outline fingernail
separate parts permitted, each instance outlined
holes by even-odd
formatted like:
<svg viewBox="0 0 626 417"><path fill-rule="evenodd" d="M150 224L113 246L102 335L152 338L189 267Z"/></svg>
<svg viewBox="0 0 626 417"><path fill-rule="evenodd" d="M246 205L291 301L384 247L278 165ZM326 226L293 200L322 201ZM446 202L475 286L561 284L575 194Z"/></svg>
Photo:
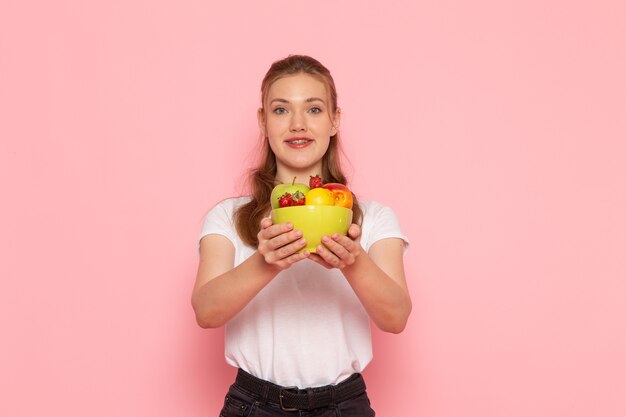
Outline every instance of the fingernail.
<svg viewBox="0 0 626 417"><path fill-rule="evenodd" d="M327 236L323 236L322 239L322 241L326 243L330 241L330 240Z"/></svg>
<svg viewBox="0 0 626 417"><path fill-rule="evenodd" d="M288 229L292 229L293 228L293 224L291 223L286 223Z"/></svg>
<svg viewBox="0 0 626 417"><path fill-rule="evenodd" d="M336 240L337 239L339 238L339 234L336 233L332 235L332 238Z"/></svg>
<svg viewBox="0 0 626 417"><path fill-rule="evenodd" d="M302 235L302 232L299 230L296 231L296 236L299 237L303 236Z"/></svg>
<svg viewBox="0 0 626 417"><path fill-rule="evenodd" d="M300 239L298 242L298 244L302 245L306 244L306 240L304 239Z"/></svg>

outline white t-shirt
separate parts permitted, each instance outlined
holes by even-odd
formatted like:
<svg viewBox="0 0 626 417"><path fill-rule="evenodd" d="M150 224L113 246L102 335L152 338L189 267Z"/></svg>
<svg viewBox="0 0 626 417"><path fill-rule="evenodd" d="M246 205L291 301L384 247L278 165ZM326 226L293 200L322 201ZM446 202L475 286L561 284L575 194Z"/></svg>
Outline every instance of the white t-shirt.
<svg viewBox="0 0 626 417"><path fill-rule="evenodd" d="M227 323L225 330L225 353L227 364L240 368L257 377L284 386L296 386L301 388L321 386L340 382L355 372L361 372L372 359L372 349L369 317L342 273L336 269L327 269L310 260L305 259L278 274L248 305ZM256 249L245 245L237 234L233 220L233 214L236 208L249 201L249 197L229 198L215 205L205 217L200 238L210 234L218 234L227 237L235 247L235 267L254 253ZM396 217L390 208L371 201L359 201L363 214L361 244L366 252L375 241L387 238L401 238L408 246L408 239L403 235Z"/></svg>

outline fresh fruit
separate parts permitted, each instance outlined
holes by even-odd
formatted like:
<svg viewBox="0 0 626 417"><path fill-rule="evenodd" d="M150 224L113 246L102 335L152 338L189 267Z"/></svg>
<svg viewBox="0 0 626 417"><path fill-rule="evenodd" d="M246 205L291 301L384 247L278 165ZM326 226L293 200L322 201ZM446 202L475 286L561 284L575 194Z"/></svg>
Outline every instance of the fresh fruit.
<svg viewBox="0 0 626 417"><path fill-rule="evenodd" d="M318 188L323 186L323 182L322 178L318 175L314 175L316 176L310 176L309 185L309 186L311 189Z"/></svg>
<svg viewBox="0 0 626 417"><path fill-rule="evenodd" d="M351 209L353 205L353 197L351 192L348 187L343 184L339 183L328 183L323 185L323 188L332 192L333 196L334 205L335 205Z"/></svg>
<svg viewBox="0 0 626 417"><path fill-rule="evenodd" d="M289 193L284 193L279 199L279 206L280 208L285 207L290 207L292 204L292 195Z"/></svg>
<svg viewBox="0 0 626 417"><path fill-rule="evenodd" d="M292 195L292 201L294 201L293 207L294 206L298 206L305 205L305 195L303 192L299 191L298 191Z"/></svg>
<svg viewBox="0 0 626 417"><path fill-rule="evenodd" d="M319 188L314 188L307 192L305 196L305 205L328 205L330 206L335 205L335 197L332 191L322 187L317 187Z"/></svg>
<svg viewBox="0 0 626 417"><path fill-rule="evenodd" d="M304 197L310 189L307 185L299 183L295 183L295 176L291 184L279 184L274 187L271 194L271 203L273 208L287 207L297 205L304 205ZM282 199L284 204L290 203L288 205L281 205L280 200Z"/></svg>
<svg viewBox="0 0 626 417"><path fill-rule="evenodd" d="M305 205L305 195L302 191L297 191L292 194L288 192L279 197L278 204L279 204L279 208L296 206Z"/></svg>
<svg viewBox="0 0 626 417"><path fill-rule="evenodd" d="M339 183L324 184L320 175L310 176L308 191L304 192L294 187L304 185L295 183L295 177L292 184L284 184L276 186L272 194L273 209L271 213L273 224L291 222L295 229L301 230L308 245L300 251L306 250L310 252L316 252L323 236L330 236L335 233L346 235L352 220L353 196L347 186ZM274 205L277 200L278 206Z"/></svg>

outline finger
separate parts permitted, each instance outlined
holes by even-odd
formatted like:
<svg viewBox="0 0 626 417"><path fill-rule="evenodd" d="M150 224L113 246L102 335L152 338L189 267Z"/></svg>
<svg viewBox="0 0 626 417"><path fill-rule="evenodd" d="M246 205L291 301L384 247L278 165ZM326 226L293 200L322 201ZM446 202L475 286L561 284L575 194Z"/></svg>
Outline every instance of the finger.
<svg viewBox="0 0 626 417"><path fill-rule="evenodd" d="M304 250L306 251L299 252L292 255L291 255L283 260L284 262L288 264L288 265L293 264L307 258L310 258L311 254L308 250Z"/></svg>
<svg viewBox="0 0 626 417"><path fill-rule="evenodd" d="M286 259L296 254L307 245L305 239L299 239L294 242L277 248L271 248L271 241L265 242L264 248L258 250L263 254L265 261L271 264L275 264L282 267L282 268L286 267L285 262Z"/></svg>
<svg viewBox="0 0 626 417"><path fill-rule="evenodd" d="M324 245L326 244L322 244L317 247L317 254L327 263L332 267L337 267L341 261L337 255L331 249Z"/></svg>
<svg viewBox="0 0 626 417"><path fill-rule="evenodd" d="M331 237L333 241L339 244L344 247L350 252L355 245L355 241L351 238L347 236L335 233Z"/></svg>
<svg viewBox="0 0 626 417"><path fill-rule="evenodd" d="M353 263L357 257L361 254L363 250L360 244L360 237L353 240L348 237L337 234L334 234L332 237L334 241L340 244L346 251L345 256L343 253L340 255L343 261L349 264Z"/></svg>
<svg viewBox="0 0 626 417"><path fill-rule="evenodd" d="M274 251L275 255L278 260L284 260L288 258L297 253L306 246L306 239L299 239L292 243L283 246Z"/></svg>
<svg viewBox="0 0 626 417"><path fill-rule="evenodd" d="M342 235L334 234L331 239L326 236L322 237L322 242L338 257L342 260L350 255L350 249L353 245L353 241L347 237Z"/></svg>
<svg viewBox="0 0 626 417"><path fill-rule="evenodd" d="M274 224L266 228L261 231L263 234L263 238L268 239L268 240L287 232L291 231L293 229L293 225L290 223L281 223L279 224Z"/></svg>
<svg viewBox="0 0 626 417"><path fill-rule="evenodd" d="M265 229L269 227L273 224L271 220L272 219L265 217L267 218L263 218L260 223L260 227L261 229Z"/></svg>
<svg viewBox="0 0 626 417"><path fill-rule="evenodd" d="M278 249L301 238L302 238L302 232L299 230L294 230L286 233L283 233L268 240L268 244L271 249L274 250Z"/></svg>
<svg viewBox="0 0 626 417"><path fill-rule="evenodd" d="M358 238L361 234L361 228L359 225L355 224L351 224L351 225L348 231L348 236L349 236L353 239L354 239Z"/></svg>
<svg viewBox="0 0 626 417"><path fill-rule="evenodd" d="M311 253L310 252L309 259L319 264L327 269L332 269L332 266L325 261L319 254L315 253Z"/></svg>

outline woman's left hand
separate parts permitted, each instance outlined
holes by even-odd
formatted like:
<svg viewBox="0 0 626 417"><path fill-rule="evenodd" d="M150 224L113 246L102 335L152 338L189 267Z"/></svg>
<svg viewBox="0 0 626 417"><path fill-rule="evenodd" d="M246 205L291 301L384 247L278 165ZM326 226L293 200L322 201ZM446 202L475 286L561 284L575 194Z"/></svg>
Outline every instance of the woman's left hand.
<svg viewBox="0 0 626 417"><path fill-rule="evenodd" d="M333 234L332 236L324 236L321 243L317 248L316 253L311 253L309 259L310 259L329 269L334 268L342 269L347 266L352 265L363 250L360 244L360 240L361 230L360 226L356 224L352 224L348 231L348 235Z"/></svg>

